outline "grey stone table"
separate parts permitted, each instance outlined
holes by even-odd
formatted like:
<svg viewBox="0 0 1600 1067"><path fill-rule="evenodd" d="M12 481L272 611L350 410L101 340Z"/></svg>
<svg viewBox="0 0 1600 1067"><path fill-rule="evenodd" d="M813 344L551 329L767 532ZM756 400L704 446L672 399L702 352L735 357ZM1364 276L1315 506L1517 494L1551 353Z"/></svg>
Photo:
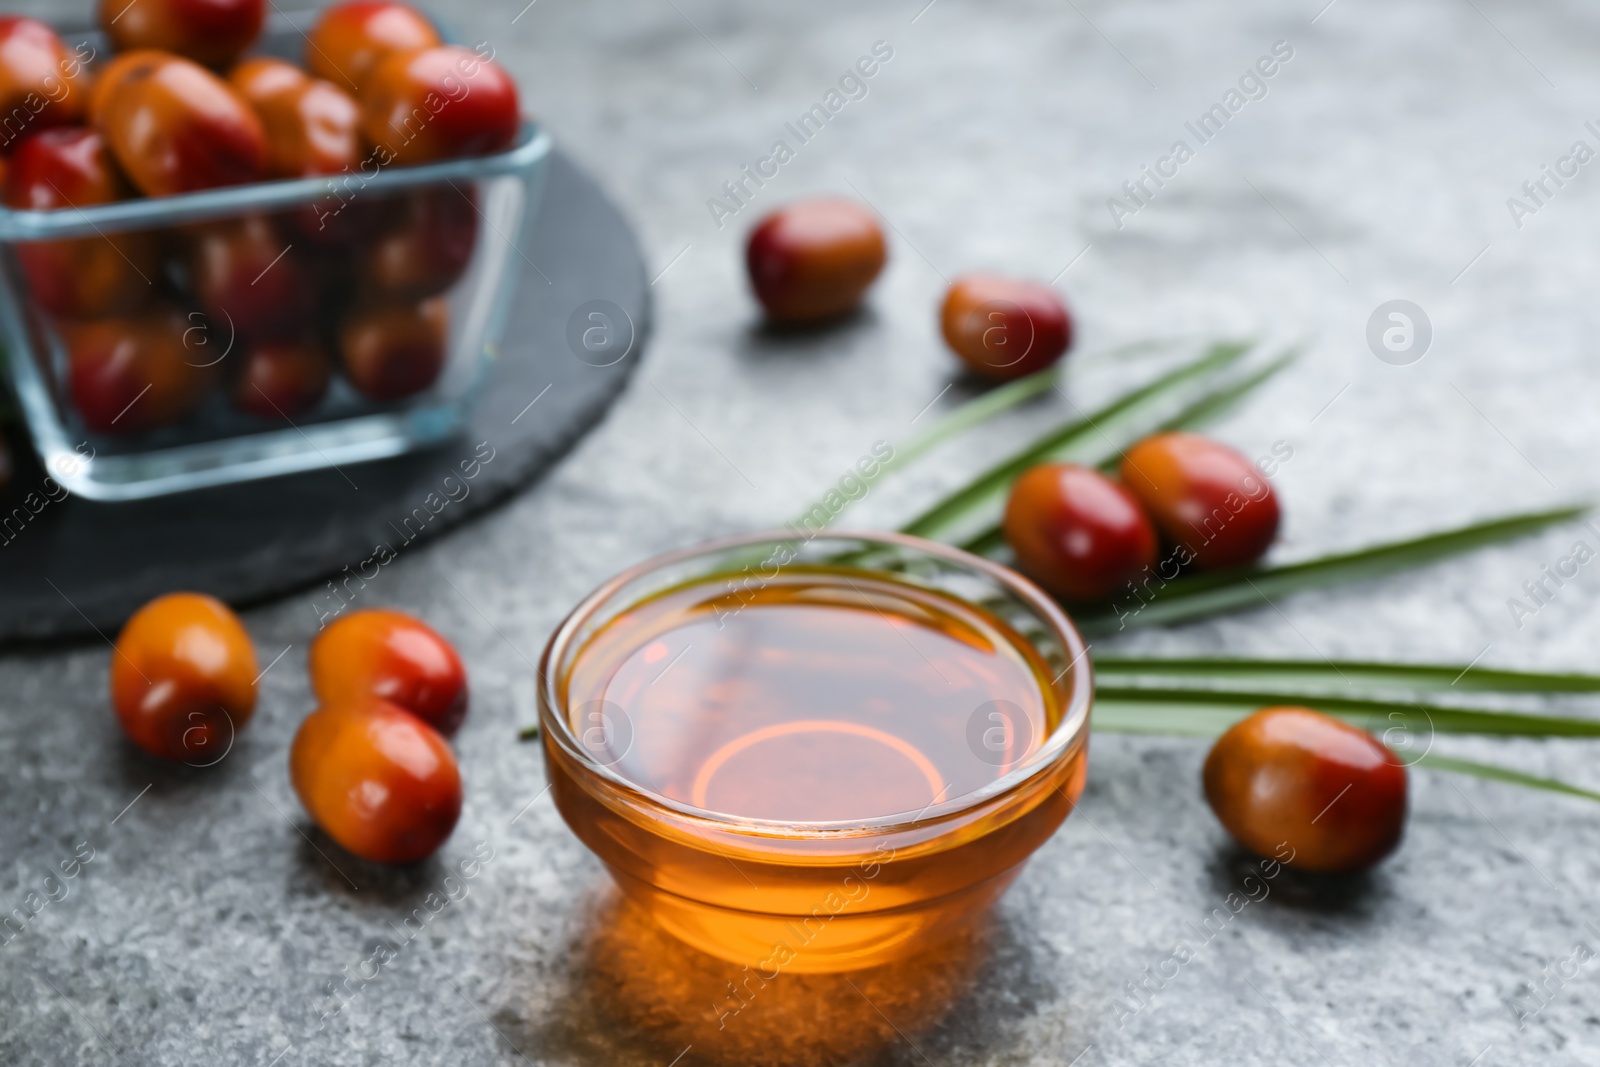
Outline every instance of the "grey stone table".
<svg viewBox="0 0 1600 1067"><path fill-rule="evenodd" d="M962 397L931 316L946 274L985 267L1056 279L1080 315L1084 350L1162 332L1315 336L1313 354L1218 430L1252 455L1287 441L1285 558L1595 493L1600 174L1574 142L1600 149L1599 12L1574 0L1531 6L1488 0L979 3L967 0L742 5L701 0L490 0L455 12L462 35L492 43L558 137L632 213L651 254L659 328L627 397L555 473L501 510L390 565L362 596L424 614L464 649L477 688L458 747L469 791L461 825L436 860L398 873L353 861L307 825L286 782L285 747L310 702L302 661L317 619L313 592L247 613L267 671L259 714L227 759L207 771L158 767L129 749L109 723L104 644L25 648L0 655L0 912L17 908L74 849L93 858L0 951L0 1062L54 1064L817 1064L1592 1064L1600 1061L1595 912L1600 810L1583 802L1420 772L1404 848L1368 878L1332 887L1281 877L1172 975L1173 947L1240 885L1245 869L1198 796L1199 742L1098 737L1083 806L1031 864L982 937L914 965L840 980L784 978L720 1030L712 1019L729 969L676 948L614 903L603 872L556 817L534 749L510 740L532 717L532 665L549 631L575 599L618 568L664 548L782 520L871 446ZM1302 597L1213 623L1141 635L1124 646L1176 652L1398 657L1593 669L1600 628L1590 567L1529 618L1513 619L1506 602L1587 532L1574 527L1376 586ZM893 258L865 316L816 338L771 337L759 329L738 267L741 233L761 209L821 189L861 195L892 224ZM1055 397L874 492L859 517L886 523L1070 408ZM1426 357L1404 366L1378 360L1364 337L1373 309L1396 297L1418 303L1433 327ZM1448 748L1600 787L1591 746L1457 742ZM880 40L893 55L807 144L785 132ZM719 227L707 202L783 137L795 155ZM1084 403L1148 371L1138 362L1088 364L1068 392ZM1273 75L1227 93L1280 41ZM1170 175L1129 197L1146 164ZM401 920L436 905L420 936ZM1153 997L1127 990L1167 972ZM1207 137L1188 130L1221 103Z"/></svg>

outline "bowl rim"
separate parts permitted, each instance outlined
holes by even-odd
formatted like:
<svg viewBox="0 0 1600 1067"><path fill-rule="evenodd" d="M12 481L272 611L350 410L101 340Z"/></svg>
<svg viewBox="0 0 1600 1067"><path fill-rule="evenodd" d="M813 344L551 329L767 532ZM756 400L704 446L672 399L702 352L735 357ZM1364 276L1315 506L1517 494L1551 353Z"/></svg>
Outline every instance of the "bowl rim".
<svg viewBox="0 0 1600 1067"><path fill-rule="evenodd" d="M1088 646L1066 612L1038 586L1017 571L952 546L902 533L830 529L808 535L770 529L709 540L653 556L614 575L578 602L549 638L538 665L538 710L546 744L554 744L587 773L634 800L633 808L660 808L679 819L712 826L728 833L758 837L848 838L884 836L910 830L982 808L1014 792L1056 767L1088 733L1094 686ZM560 704L558 677L552 668L567 653L580 627L620 590L639 578L671 565L741 547L802 542L808 544L821 539L886 544L940 558L990 578L1021 599L1052 629L1071 661L1051 684L1071 675L1061 719L1037 750L1011 771L977 789L930 805L917 813L902 812L865 819L810 821L761 819L705 809L664 796L594 760L573 735L568 717L555 711Z"/></svg>

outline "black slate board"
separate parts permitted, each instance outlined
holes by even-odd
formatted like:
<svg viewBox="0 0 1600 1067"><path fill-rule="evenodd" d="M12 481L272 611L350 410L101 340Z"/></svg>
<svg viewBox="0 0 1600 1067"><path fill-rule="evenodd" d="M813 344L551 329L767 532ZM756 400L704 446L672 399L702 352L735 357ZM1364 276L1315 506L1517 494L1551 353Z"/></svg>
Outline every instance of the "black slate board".
<svg viewBox="0 0 1600 1067"><path fill-rule="evenodd" d="M551 159L545 195L526 246L521 278L502 344L463 436L438 448L382 461L134 502L98 503L71 498L45 505L24 527L0 530L0 641L113 633L134 609L153 596L179 589L208 592L238 606L261 601L340 573L373 570L378 545L401 553L495 504L543 472L599 420L636 365L649 327L649 286L640 249L623 217L588 177L557 151ZM631 338L625 322L600 353L586 351L578 340L595 301L606 301L632 321ZM20 454L11 489L0 503L6 515L43 482L44 473L30 456ZM492 454L467 481L460 464Z"/></svg>

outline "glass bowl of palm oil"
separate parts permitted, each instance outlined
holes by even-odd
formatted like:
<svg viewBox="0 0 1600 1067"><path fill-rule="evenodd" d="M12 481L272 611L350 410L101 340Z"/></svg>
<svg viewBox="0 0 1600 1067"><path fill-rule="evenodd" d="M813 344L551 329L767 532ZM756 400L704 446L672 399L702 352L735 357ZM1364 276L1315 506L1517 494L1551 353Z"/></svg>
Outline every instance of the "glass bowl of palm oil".
<svg viewBox="0 0 1600 1067"><path fill-rule="evenodd" d="M978 920L1067 816L1084 788L1092 678L1082 639L1055 602L1016 572L947 546L900 534L746 535L669 553L612 578L577 606L552 637L541 662L540 715L548 776L557 808L573 831L602 860L622 890L673 935L706 953L771 974L845 971L873 966L932 947Z"/></svg>

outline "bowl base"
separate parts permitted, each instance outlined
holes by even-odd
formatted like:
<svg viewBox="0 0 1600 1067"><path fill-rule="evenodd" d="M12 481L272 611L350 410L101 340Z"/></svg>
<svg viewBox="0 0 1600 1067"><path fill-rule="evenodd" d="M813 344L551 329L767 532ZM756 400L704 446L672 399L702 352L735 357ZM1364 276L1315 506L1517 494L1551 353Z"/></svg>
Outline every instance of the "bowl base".
<svg viewBox="0 0 1600 1067"><path fill-rule="evenodd" d="M808 914L763 913L706 905L657 888L613 867L609 869L620 890L640 907L665 931L701 952L748 968L770 981L779 973L820 974L866 969L918 954L970 931L1021 872L1022 863L987 880L949 895L907 907L850 913L850 902L840 896L841 907L831 912L827 903Z"/></svg>

